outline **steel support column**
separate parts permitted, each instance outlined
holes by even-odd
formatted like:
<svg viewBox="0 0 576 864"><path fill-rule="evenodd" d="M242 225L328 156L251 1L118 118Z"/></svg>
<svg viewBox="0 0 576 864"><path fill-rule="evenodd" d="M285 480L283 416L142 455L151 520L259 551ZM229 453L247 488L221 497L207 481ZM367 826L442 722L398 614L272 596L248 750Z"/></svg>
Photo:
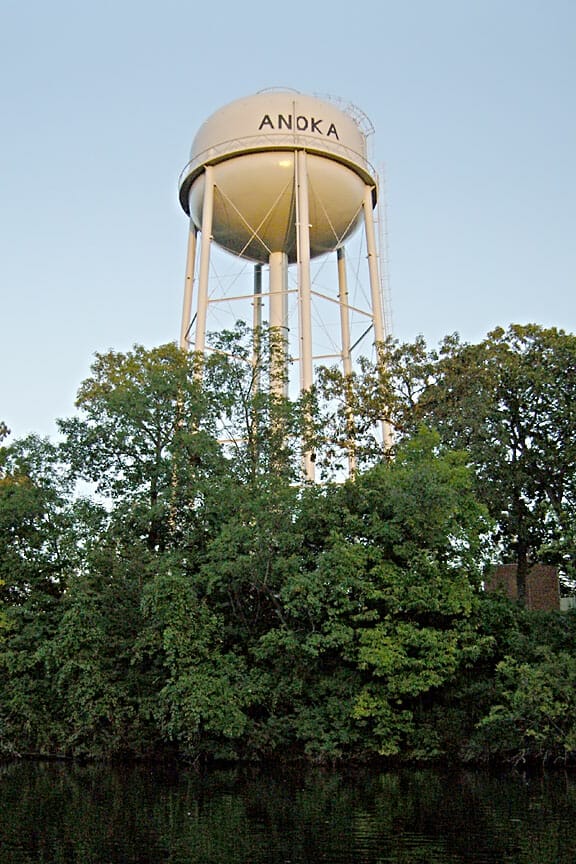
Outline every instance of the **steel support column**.
<svg viewBox="0 0 576 864"><path fill-rule="evenodd" d="M354 434L354 427L350 401L350 378L352 371L350 328L350 318L348 300L348 292L345 251L344 247L338 247L337 254L338 289L341 331L341 356L346 389L346 406L348 434L348 464L350 476L354 474L356 467L356 461L353 442Z"/></svg>
<svg viewBox="0 0 576 864"><path fill-rule="evenodd" d="M375 227L373 213L372 188L366 184L365 189L363 204L369 275L372 306L372 316L374 331L374 338L377 348L386 338L384 323L382 292L378 262ZM386 420L382 420L381 424L383 444L386 451L390 450L392 443L392 435L390 425Z"/></svg>
<svg viewBox="0 0 576 864"><path fill-rule="evenodd" d="M311 305L310 242L310 229L307 158L305 149L297 151L295 178L296 186L298 269L298 297L299 319L300 388L303 393L311 391L313 383L312 326ZM304 471L307 480L313 482L315 478L315 470L313 454L307 450L304 454Z"/></svg>
<svg viewBox="0 0 576 864"><path fill-rule="evenodd" d="M288 393L288 374L287 365L288 343L288 255L284 252L272 252L269 257L269 306L271 349L271 385L274 392L278 395L286 397Z"/></svg>
<svg viewBox="0 0 576 864"><path fill-rule="evenodd" d="M212 240L212 228L214 204L214 193L213 170L212 166L205 166L205 182L202 219L199 275L197 316L195 340L195 350L201 353L205 352L206 325L208 298L208 288L211 244Z"/></svg>
<svg viewBox="0 0 576 864"><path fill-rule="evenodd" d="M191 313L195 272L195 264L197 240L197 230L190 218L189 227L184 293L182 316L180 339L179 345L181 349L188 350L190 345L189 332L191 324Z"/></svg>

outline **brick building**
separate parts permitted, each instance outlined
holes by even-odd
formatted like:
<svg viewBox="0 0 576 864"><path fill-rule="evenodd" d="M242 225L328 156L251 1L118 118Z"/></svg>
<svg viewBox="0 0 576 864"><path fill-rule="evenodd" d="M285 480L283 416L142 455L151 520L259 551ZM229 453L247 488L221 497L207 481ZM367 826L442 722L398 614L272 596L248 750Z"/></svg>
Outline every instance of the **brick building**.
<svg viewBox="0 0 576 864"><path fill-rule="evenodd" d="M537 564L532 567L527 576L526 583L526 607L532 611L556 611L560 609L559 583L557 568L551 565ZM485 582L485 590L490 591L502 590L510 599L517 600L517 589L516 578L517 568L515 564L498 566L487 578Z"/></svg>

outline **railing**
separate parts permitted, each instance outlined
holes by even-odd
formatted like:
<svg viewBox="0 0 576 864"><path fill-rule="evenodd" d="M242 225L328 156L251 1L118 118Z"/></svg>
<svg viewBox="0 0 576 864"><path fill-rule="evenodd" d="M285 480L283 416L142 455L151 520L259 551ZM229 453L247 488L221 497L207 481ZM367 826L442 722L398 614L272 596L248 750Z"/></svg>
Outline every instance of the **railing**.
<svg viewBox="0 0 576 864"><path fill-rule="evenodd" d="M264 133L228 139L205 149L196 154L186 165L179 177L179 188L183 185L188 178L197 173L202 166L242 152L246 153L270 150L291 150L303 148L311 152L335 156L353 168L359 168L376 183L377 171L370 163L364 154L335 141L320 137L316 140L302 132L295 131L290 133L276 133L272 135Z"/></svg>

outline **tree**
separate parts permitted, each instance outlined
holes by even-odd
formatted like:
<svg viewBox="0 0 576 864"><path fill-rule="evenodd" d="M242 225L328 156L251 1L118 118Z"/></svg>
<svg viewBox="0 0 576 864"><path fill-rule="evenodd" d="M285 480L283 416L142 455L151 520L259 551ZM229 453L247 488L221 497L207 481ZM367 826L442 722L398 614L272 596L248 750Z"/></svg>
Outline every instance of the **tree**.
<svg viewBox="0 0 576 864"><path fill-rule="evenodd" d="M466 451L475 475L477 492L496 521L502 557L517 564L518 596L524 602L526 574L536 559L558 564L565 575L572 575L576 560L576 379L576 337L561 330L529 324L496 329L478 344L461 343L456 333L444 339L438 351L429 350L421 337L412 344L401 345L390 339L380 347L378 366L367 364L359 377L351 381L355 417L367 403L369 426L379 418L388 419L394 429L396 442L413 435L422 424L438 430L443 443L451 449ZM375 390L379 369L385 371L386 387ZM374 448L370 459L378 458L378 448ZM367 400L363 394L373 393Z"/></svg>
<svg viewBox="0 0 576 864"><path fill-rule="evenodd" d="M495 701L488 714L479 722L474 746L482 748L484 758L504 757L516 763L537 761L543 762L573 761L576 754L576 658L566 651L554 652L547 647L542 647L539 657L531 663L507 655L497 666Z"/></svg>
<svg viewBox="0 0 576 864"><path fill-rule="evenodd" d="M358 631L358 667L364 674L364 684L353 713L372 727L379 752L390 755L411 748L412 752L431 748L419 740L418 709L455 679L457 671L473 662L483 650L483 641L478 635L472 614L486 559L490 525L485 512L475 499L472 478L465 465L465 455L442 450L437 435L424 431L398 450L396 460L388 467L376 467L348 487L356 516L355 542L366 544L371 551L370 569L374 598L369 605L378 614Z"/></svg>
<svg viewBox="0 0 576 864"><path fill-rule="evenodd" d="M0 575L5 581L4 595L7 602L16 605L39 597L58 598L65 588L66 578L75 557L75 549L68 530L72 523L69 495L70 489L57 447L46 440L33 435L15 442L2 450L0 468Z"/></svg>
<svg viewBox="0 0 576 864"><path fill-rule="evenodd" d="M0 595L5 623L5 637L0 649L0 681L5 739L20 746L50 750L54 740L54 717L57 712L57 703L41 652L43 646L57 630L62 614L62 598L79 562L80 555L73 508L68 495L69 488L59 460L58 448L46 440L31 436L4 449L1 454L0 487Z"/></svg>
<svg viewBox="0 0 576 864"><path fill-rule="evenodd" d="M203 391L215 410L219 437L224 443L231 473L242 483L258 482L264 474L296 480L302 480L302 455L304 450L314 448L315 438L313 397L305 396L295 402L280 392L279 383L283 386L282 373L286 374L282 363L278 363L278 356L284 356L285 346L281 338L271 329L250 330L243 322L237 322L234 329L211 335L211 343L214 349L203 365L202 382Z"/></svg>
<svg viewBox="0 0 576 864"><path fill-rule="evenodd" d="M554 328L546 329L533 325L511 325L507 331L496 329L477 345L462 344L455 338L447 339L442 345L433 380L419 399L416 412L418 419L435 426L448 446L465 449L469 454L475 473L478 492L497 522L504 554L514 558L517 565L519 599L524 601L526 575L533 561L546 556L554 563L573 564L562 560L563 553L574 560L573 529L576 504L576 337Z"/></svg>
<svg viewBox="0 0 576 864"><path fill-rule="evenodd" d="M8 436L9 432L8 428L4 422L0 420L0 446L3 440ZM6 627L6 618L4 614L0 611L0 640L1 638L1 634L2 628ZM2 481L3 477L3 459L0 455L0 482ZM4 583L1 579L0 582L0 590L4 584ZM0 454L3 452L0 450Z"/></svg>
<svg viewBox="0 0 576 864"><path fill-rule="evenodd" d="M165 559L144 587L142 599L142 627L135 644L135 657L153 669L155 689L148 699L148 709L156 721L163 738L176 744L179 752L190 758L197 758L207 752L228 756L234 751L226 747L227 743L241 737L247 722L245 710L250 701L245 660L226 640L222 616L200 597L191 579L181 572L178 561L174 555Z"/></svg>
<svg viewBox="0 0 576 864"><path fill-rule="evenodd" d="M293 533L297 541L285 561L278 591L281 613L271 620L252 650L262 671L268 673L268 696L275 708L267 723L279 728L281 717L312 756L335 759L360 747L387 755L419 751L430 755L432 746L419 740L418 710L451 683L465 664L472 664L484 647L472 615L483 570L489 524L484 508L473 498L473 480L461 455L444 452L435 434L424 431L402 447L393 463L383 463L340 486L304 490L295 512Z"/></svg>
<svg viewBox="0 0 576 864"><path fill-rule="evenodd" d="M123 505L133 531L145 537L150 549L159 548L166 544L171 517L183 502L177 500L184 489L194 497L194 481L206 478L214 468L218 457L218 448L213 436L215 425L198 379L196 358L169 344L148 350L139 345L125 355L114 352L97 356L91 375L80 387L76 403L83 416L59 421L60 431L66 436L63 451L71 466L74 476L95 484L96 491L109 497L116 506Z"/></svg>
<svg viewBox="0 0 576 864"><path fill-rule="evenodd" d="M265 386L274 352L266 333L258 336L258 354L240 326L219 336L219 350L209 358L195 358L170 345L150 350L137 346L130 353L98 355L90 376L80 387L77 403L82 416L59 422L65 437L60 453L69 461L72 479L89 481L106 500L107 520L98 533L98 546L84 549L83 568L66 593L60 626L43 653L69 723L60 735L61 746L78 754L91 746L104 752L128 746L145 714L159 724L162 733L192 753L210 738L241 734L243 700L234 708L251 637L277 608L278 577L265 569L280 564L274 531L293 514L281 501L298 495L291 483L300 470L292 448L300 410ZM177 587L183 594L169 614L167 597L174 598ZM255 540L256 556L252 561L244 551ZM134 644L134 633L141 629L148 636ZM122 610L116 626L116 610Z"/></svg>
<svg viewBox="0 0 576 864"><path fill-rule="evenodd" d="M99 355L78 396L79 416L59 422L65 440L59 446L33 438L0 448L0 589L6 626L0 646L3 746L88 756L148 753L167 748L191 757L265 755L293 750L323 762L359 754L429 758L444 753L483 717L487 731L511 705L527 710L528 692L521 691L522 662L530 666L543 695L553 670L527 649L532 641L569 656L574 632L564 632L565 619L537 635L528 613L497 598L488 603L479 588L486 568L495 557L494 538L508 554L516 554L526 540L528 560L537 554L560 557L568 550L575 495L572 382L561 381L561 371L576 368L573 337L532 327L494 332L479 346L462 345L456 337L446 338L439 352L429 352L422 339L411 345L383 344L378 368L367 363L349 379L329 369L309 399L292 402L267 387L274 361L273 339L240 326L218 336L218 351L204 359L185 354L172 345ZM305 483L301 468L302 450L315 450L326 477L341 474L339 465L357 432L355 475L345 482ZM393 460L373 430L384 419L397 429ZM570 682L574 671L563 658L560 672ZM78 497L87 480L96 496ZM494 695L501 715L490 711Z"/></svg>
<svg viewBox="0 0 576 864"><path fill-rule="evenodd" d="M415 435L422 424L417 418L417 408L420 398L433 379L437 354L429 351L422 336L413 343L400 344L390 336L385 342L379 345L375 362L361 356L357 371L345 376L338 367L319 368L317 384L321 418L319 424L323 432L319 448L318 462L327 479L342 471L345 460L351 455L358 471L362 471L391 456L386 450L380 432L383 422L394 431L397 440Z"/></svg>
<svg viewBox="0 0 576 864"><path fill-rule="evenodd" d="M265 474L284 475L292 479L301 471L294 451L302 412L298 406L271 391L268 385L274 354L274 337L262 332L252 344L247 329L239 324L234 331L225 332L216 337L216 350L209 358L200 358L182 351L171 344L148 350L136 345L131 352L97 355L90 377L81 384L76 403L82 416L59 421L59 429L65 436L63 451L75 477L94 483L97 492L108 497L116 509L123 507L124 519L131 531L145 537L150 549L160 549L182 540L186 519L190 522L216 492L220 482L252 483Z"/></svg>

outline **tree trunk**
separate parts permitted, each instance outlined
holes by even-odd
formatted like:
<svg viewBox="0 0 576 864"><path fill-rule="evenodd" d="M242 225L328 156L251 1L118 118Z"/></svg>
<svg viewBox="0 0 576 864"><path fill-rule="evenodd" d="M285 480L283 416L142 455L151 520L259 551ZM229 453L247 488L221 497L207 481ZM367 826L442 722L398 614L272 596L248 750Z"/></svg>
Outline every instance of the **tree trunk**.
<svg viewBox="0 0 576 864"><path fill-rule="evenodd" d="M516 576L517 598L520 605L526 608L527 598L527 577L529 568L528 563L528 544L523 538L519 538L518 542L517 557L517 571Z"/></svg>

